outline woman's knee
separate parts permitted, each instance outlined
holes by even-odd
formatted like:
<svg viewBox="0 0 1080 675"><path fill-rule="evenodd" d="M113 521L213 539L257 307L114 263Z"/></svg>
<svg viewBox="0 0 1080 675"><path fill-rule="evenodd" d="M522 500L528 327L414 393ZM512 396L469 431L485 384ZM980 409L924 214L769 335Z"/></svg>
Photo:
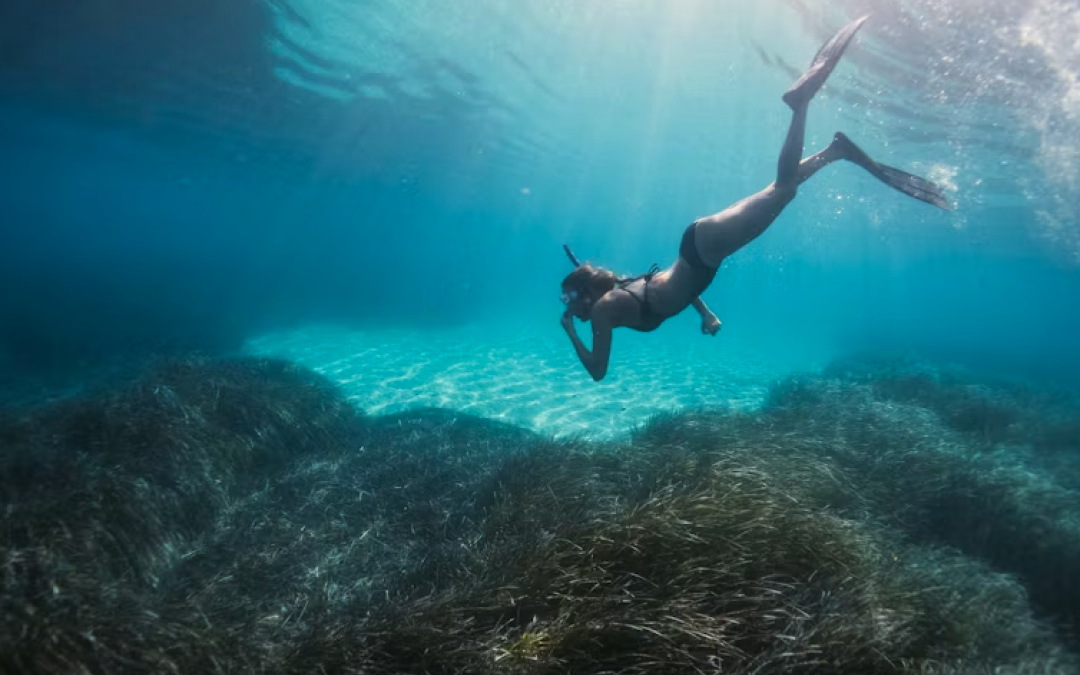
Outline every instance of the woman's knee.
<svg viewBox="0 0 1080 675"><path fill-rule="evenodd" d="M778 202L780 208L782 208L792 201L796 196L798 188L798 183L797 178L794 180L774 182L772 195L770 195L772 201Z"/></svg>

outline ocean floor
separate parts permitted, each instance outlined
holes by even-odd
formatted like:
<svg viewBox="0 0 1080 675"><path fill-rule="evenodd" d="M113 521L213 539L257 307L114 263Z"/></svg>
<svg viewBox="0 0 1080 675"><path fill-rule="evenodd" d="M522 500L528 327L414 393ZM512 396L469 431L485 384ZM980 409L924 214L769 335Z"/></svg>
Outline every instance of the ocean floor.
<svg viewBox="0 0 1080 675"><path fill-rule="evenodd" d="M0 490L6 505L0 621L0 673L108 672L469 673L488 675L678 672L941 675L996 673L1078 675L1080 534L1080 399L1044 389L981 381L939 364L866 355L835 359L817 374L789 378L769 389L768 404L746 415L724 409L754 407L782 368L797 366L797 356L674 330L620 340L613 380L597 386L583 373L556 330L515 326L511 329L440 331L427 341L405 332L314 330L256 340L248 349L303 360L345 386L279 358L193 358L164 362L89 395L29 410L0 411ZM461 408L557 434L617 435L651 413L676 406L719 407L654 418L627 442L565 442L534 436L514 426L459 412ZM433 405L448 407L371 417L356 414Z"/></svg>
<svg viewBox="0 0 1080 675"><path fill-rule="evenodd" d="M782 362L775 353L740 344L721 333L715 337L704 336L685 321L645 335L622 331L616 335L611 366L604 382L594 383L576 358L568 339L559 329L524 323L511 326L471 325L424 334L414 330L394 329L349 330L335 327L312 328L269 335L249 341L245 349L248 354L288 358L311 368L339 383L352 403L370 415L386 414L417 407L441 407L516 424L554 437L577 436L594 439L617 438L656 413L685 408L708 407L754 408L762 402L770 384L796 370L817 369L821 364L807 360Z"/></svg>

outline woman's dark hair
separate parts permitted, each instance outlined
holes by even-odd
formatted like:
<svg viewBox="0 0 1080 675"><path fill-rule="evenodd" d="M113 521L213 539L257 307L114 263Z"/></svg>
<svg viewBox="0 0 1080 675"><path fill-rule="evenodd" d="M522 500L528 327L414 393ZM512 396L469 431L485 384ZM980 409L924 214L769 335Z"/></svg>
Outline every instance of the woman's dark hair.
<svg viewBox="0 0 1080 675"><path fill-rule="evenodd" d="M563 279L562 288L563 292L575 291L581 296L588 296L594 302L616 286L617 278L613 272L604 268L594 267L587 263L583 263Z"/></svg>

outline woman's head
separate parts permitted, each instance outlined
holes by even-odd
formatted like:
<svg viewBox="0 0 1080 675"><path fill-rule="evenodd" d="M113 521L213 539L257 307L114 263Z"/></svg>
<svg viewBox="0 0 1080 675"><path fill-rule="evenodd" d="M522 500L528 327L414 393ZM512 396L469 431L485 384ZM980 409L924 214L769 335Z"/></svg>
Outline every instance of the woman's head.
<svg viewBox="0 0 1080 675"><path fill-rule="evenodd" d="M562 281L562 300L572 314L583 321L587 321L591 313L592 306L606 293L614 288L616 283L616 277L611 271L584 263L579 266Z"/></svg>

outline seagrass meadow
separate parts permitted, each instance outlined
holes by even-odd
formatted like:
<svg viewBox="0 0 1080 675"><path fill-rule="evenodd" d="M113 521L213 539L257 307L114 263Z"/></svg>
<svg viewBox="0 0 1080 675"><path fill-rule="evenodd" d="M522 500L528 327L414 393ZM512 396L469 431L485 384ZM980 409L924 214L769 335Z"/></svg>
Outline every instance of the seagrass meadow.
<svg viewBox="0 0 1080 675"><path fill-rule="evenodd" d="M701 409L656 417L619 441L553 440L504 423L435 408L372 417L346 402L332 382L295 364L274 359L172 360L81 397L43 407L6 410L0 420L0 502L5 507L0 552L0 673L266 673L594 674L607 673L1080 673L1080 404L1071 395L971 379L967 373L914 362L851 357L817 372L776 382L760 410Z"/></svg>

